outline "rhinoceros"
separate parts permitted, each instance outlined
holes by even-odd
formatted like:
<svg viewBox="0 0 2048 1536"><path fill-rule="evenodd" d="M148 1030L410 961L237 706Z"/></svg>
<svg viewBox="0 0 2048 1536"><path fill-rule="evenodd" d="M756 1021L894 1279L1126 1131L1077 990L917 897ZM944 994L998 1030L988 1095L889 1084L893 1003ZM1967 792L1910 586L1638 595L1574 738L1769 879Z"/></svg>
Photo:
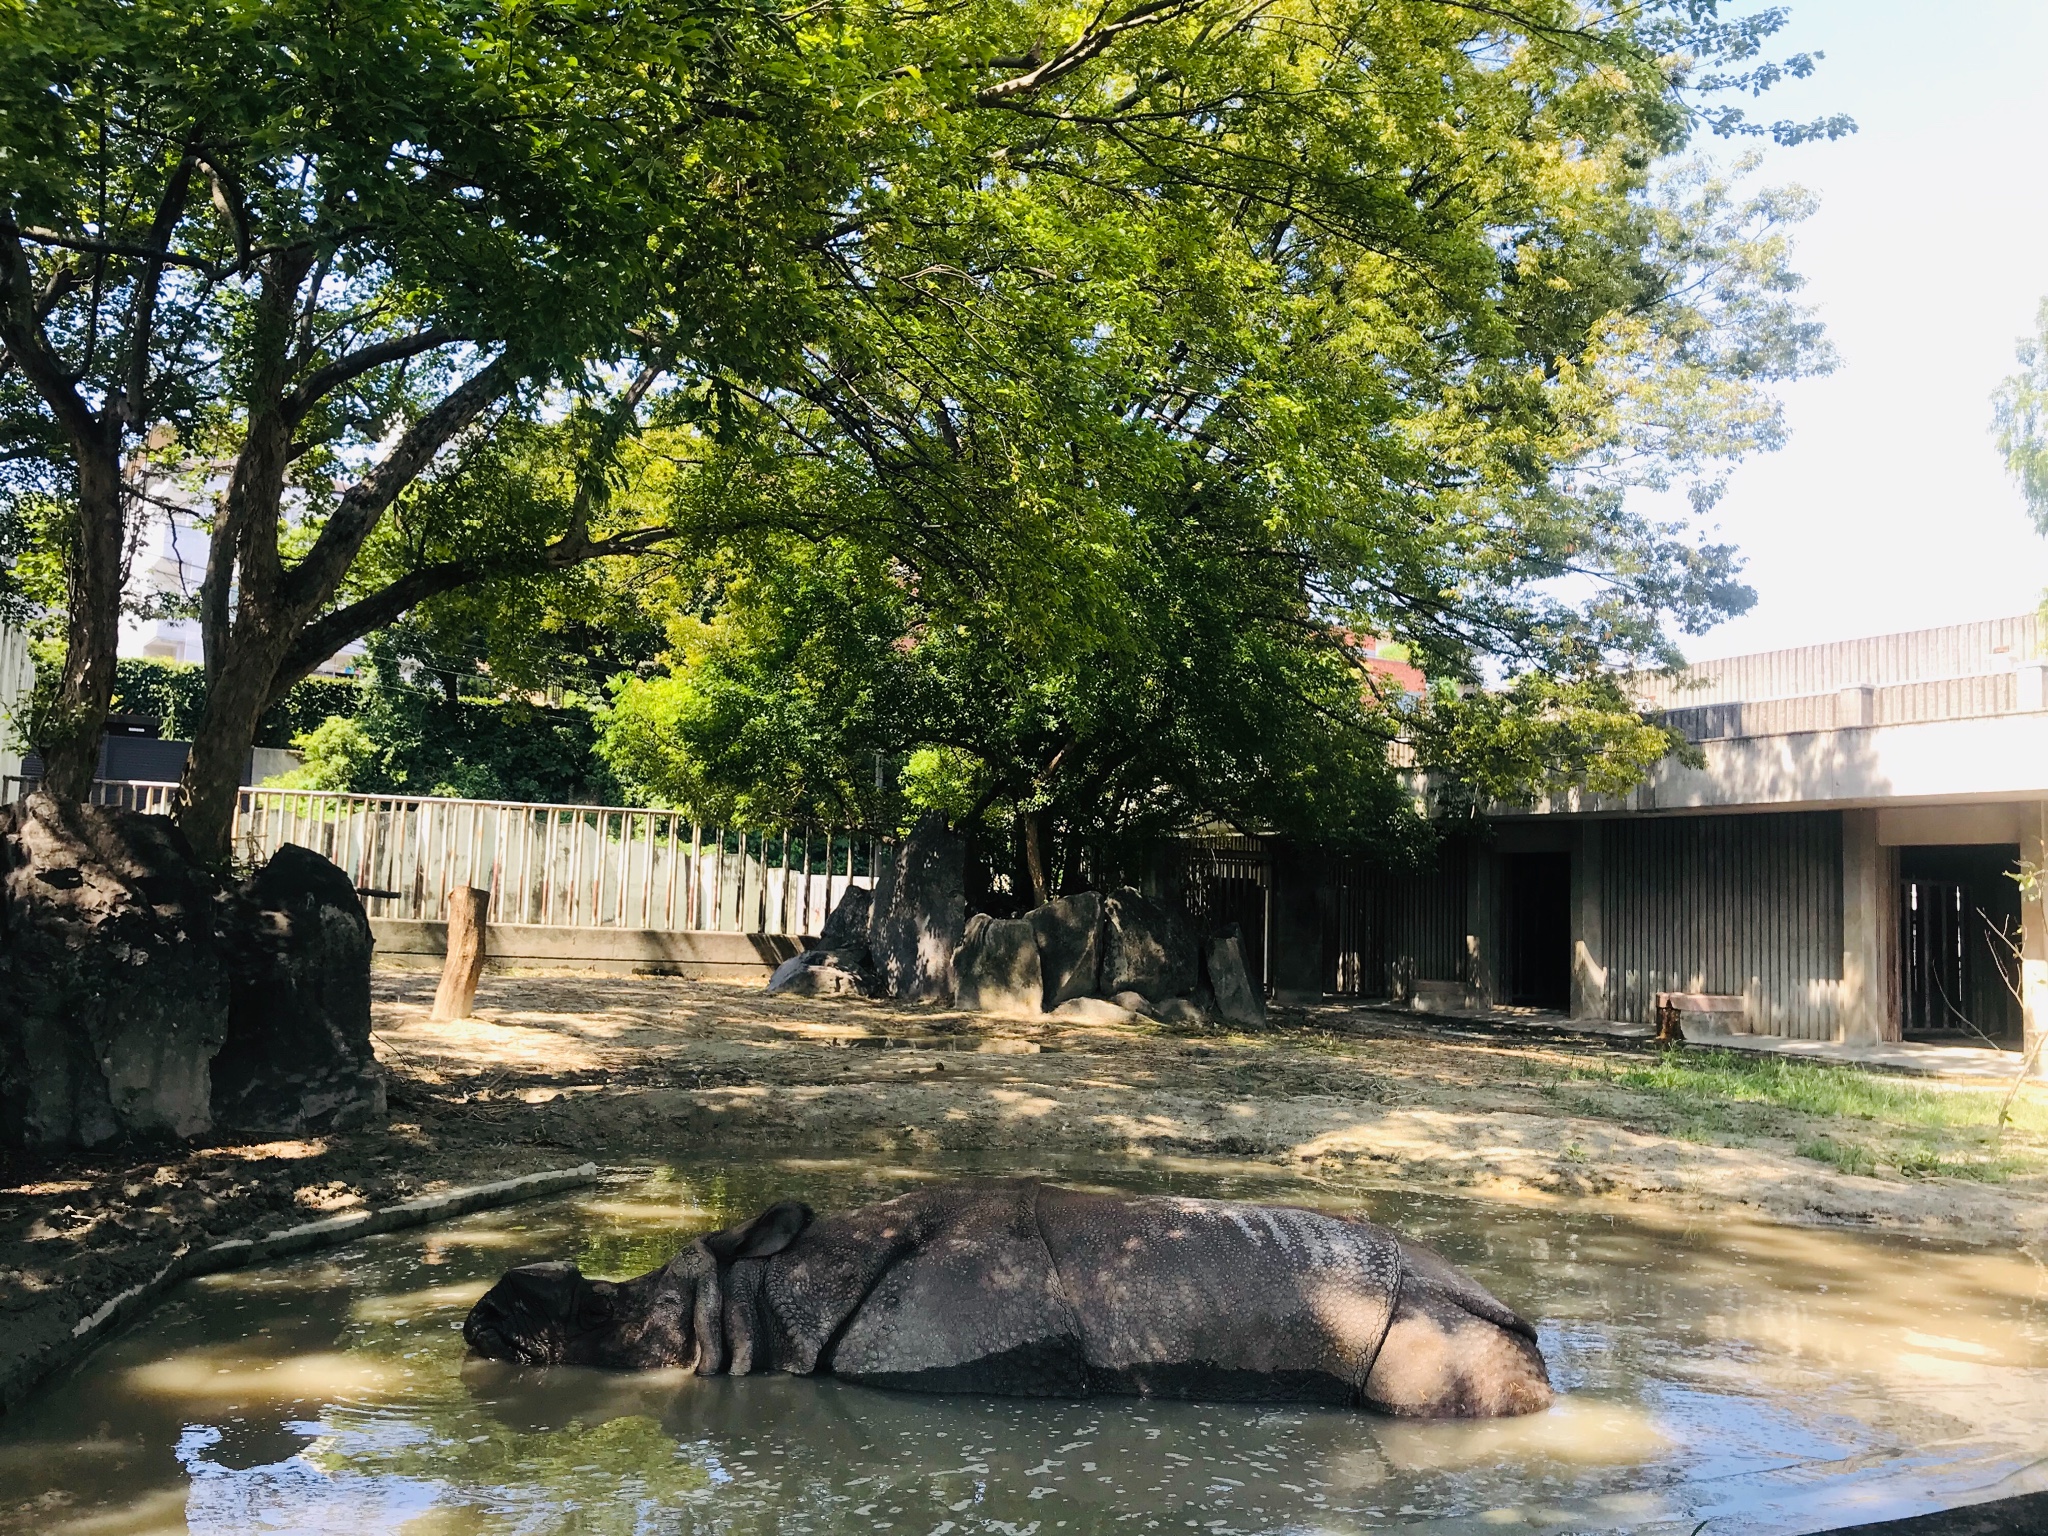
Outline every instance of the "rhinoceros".
<svg viewBox="0 0 2048 1536"><path fill-rule="evenodd" d="M800 1202L775 1203L747 1222L697 1239L666 1266L623 1282L590 1279L566 1262L513 1268L470 1311L463 1335L477 1355L528 1365L693 1369L698 1375L771 1371L832 1375L876 1387L934 1392L1076 1397L1094 1394L1345 1405L1412 1417L1499 1416L1542 1410L1553 1396L1532 1326L1434 1252L1381 1226L1301 1208L1160 1196L1125 1198L1025 1180L948 1182L822 1219Z"/></svg>

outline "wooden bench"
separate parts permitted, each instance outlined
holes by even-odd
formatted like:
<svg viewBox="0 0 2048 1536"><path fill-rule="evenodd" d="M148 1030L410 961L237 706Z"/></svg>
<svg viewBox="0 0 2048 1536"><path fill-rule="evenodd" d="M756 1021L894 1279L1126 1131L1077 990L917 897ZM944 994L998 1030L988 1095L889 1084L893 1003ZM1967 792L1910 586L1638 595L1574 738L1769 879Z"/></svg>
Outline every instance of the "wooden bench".
<svg viewBox="0 0 2048 1536"><path fill-rule="evenodd" d="M1686 1038L1681 1020L1687 1013L1714 1016L1699 1032L1705 1034L1750 1034L1746 997L1739 995L1697 993L1659 992L1654 995L1654 1010L1658 1041L1677 1042Z"/></svg>

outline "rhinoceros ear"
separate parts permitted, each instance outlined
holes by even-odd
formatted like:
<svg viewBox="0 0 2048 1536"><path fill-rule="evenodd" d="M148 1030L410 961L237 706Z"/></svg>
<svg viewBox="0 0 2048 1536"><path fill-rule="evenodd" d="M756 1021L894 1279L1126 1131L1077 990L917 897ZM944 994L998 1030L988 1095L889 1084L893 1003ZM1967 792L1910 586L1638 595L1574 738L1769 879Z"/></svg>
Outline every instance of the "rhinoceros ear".
<svg viewBox="0 0 2048 1536"><path fill-rule="evenodd" d="M700 1241L719 1263L728 1264L738 1260L770 1257L786 1249L815 1218L812 1209L799 1201L783 1201L771 1206L746 1223L704 1237Z"/></svg>

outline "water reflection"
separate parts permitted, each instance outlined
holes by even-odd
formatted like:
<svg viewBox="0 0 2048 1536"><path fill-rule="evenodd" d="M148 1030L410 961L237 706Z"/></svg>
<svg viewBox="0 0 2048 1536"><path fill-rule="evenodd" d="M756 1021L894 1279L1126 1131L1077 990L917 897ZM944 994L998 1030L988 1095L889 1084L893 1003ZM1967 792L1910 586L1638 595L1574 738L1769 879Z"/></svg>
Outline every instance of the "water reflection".
<svg viewBox="0 0 2048 1536"><path fill-rule="evenodd" d="M2048 1310L2041 1269L2024 1258L1838 1233L1618 1220L1583 1208L1506 1206L1306 1185L1269 1168L1151 1163L1063 1170L1070 1183L1289 1200L1374 1214L1434 1243L1539 1322L1563 1399L1547 1415L1477 1424L1407 1424L1317 1408L912 1397L811 1380L535 1372L464 1360L457 1328L469 1304L508 1263L573 1254L593 1274L632 1274L664 1261L694 1233L793 1194L824 1208L856 1203L949 1171L810 1161L747 1168L680 1165L640 1184L380 1239L297 1263L199 1281L0 1428L0 1529L77 1533L402 1531L414 1536L552 1533L949 1532L1491 1530L1803 1530L2048 1482L2031 1449L2048 1429Z"/></svg>

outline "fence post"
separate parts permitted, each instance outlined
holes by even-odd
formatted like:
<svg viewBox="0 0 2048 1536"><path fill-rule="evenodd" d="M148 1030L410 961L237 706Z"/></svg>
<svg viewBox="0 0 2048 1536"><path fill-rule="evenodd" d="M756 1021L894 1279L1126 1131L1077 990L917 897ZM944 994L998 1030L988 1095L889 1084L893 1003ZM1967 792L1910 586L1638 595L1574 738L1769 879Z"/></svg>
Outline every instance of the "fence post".
<svg viewBox="0 0 2048 1536"><path fill-rule="evenodd" d="M444 966L430 1016L435 1022L469 1019L485 956L490 891L469 886L450 887L446 895L447 939Z"/></svg>

